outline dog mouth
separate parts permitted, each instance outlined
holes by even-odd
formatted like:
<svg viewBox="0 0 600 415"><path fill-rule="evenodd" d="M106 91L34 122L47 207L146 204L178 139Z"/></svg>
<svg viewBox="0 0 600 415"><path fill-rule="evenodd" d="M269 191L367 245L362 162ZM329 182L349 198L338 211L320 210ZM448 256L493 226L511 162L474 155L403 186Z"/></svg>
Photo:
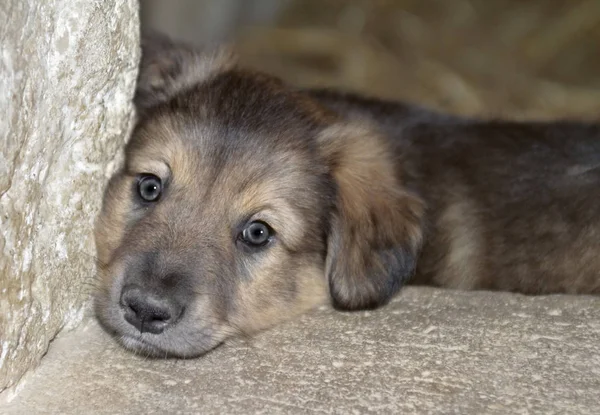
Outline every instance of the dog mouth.
<svg viewBox="0 0 600 415"><path fill-rule="evenodd" d="M170 358L179 359L193 359L203 356L224 344L225 341L215 342L209 345L207 344L203 347L199 349L189 350L169 350L154 344L138 336L126 335L122 335L118 337L119 343L126 349L137 354L141 354L145 357L154 358L162 358L166 359Z"/></svg>
<svg viewBox="0 0 600 415"><path fill-rule="evenodd" d="M116 283L104 290L98 292L94 299L94 309L97 319L104 331L126 350L145 357L154 358L180 358L184 359L200 357L221 345L229 338L238 333L229 327L226 321L213 322L214 318L210 318L210 309L199 307L189 307L185 309L186 313L182 313L165 328L157 332L146 330L145 325L138 327L126 319L124 307L120 301L121 281L116 279Z"/></svg>
<svg viewBox="0 0 600 415"><path fill-rule="evenodd" d="M139 352L144 353L151 357L154 356L156 357L161 356L165 357L171 355L168 352L142 338L139 336L125 335L121 335L118 339L121 344L127 349L134 352Z"/></svg>
<svg viewBox="0 0 600 415"><path fill-rule="evenodd" d="M157 335L149 333L144 333L134 330L133 326L126 322L122 311L118 305L111 305L110 301L103 297L96 297L95 308L95 312L97 319L104 331L117 341L121 345L126 349L132 352L142 354L146 357L167 357L175 355L175 354L167 350L160 344L163 340L164 334ZM153 340L149 337L155 337Z"/></svg>

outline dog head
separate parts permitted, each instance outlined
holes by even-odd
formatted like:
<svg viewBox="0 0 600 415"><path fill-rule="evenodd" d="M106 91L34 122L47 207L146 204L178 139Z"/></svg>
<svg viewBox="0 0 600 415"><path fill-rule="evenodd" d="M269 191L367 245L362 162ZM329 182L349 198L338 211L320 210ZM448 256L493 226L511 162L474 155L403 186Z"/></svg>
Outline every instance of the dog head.
<svg viewBox="0 0 600 415"><path fill-rule="evenodd" d="M100 285L95 302L98 318L126 347L153 355L196 356L213 348L231 336L259 331L331 300L335 307L346 310L372 308L387 302L413 272L421 240L422 202L404 190L385 140L369 127L343 120L302 93L293 91L276 78L238 68L227 51L206 52L156 37L145 40L135 103L140 117L126 149L125 165L109 181L95 231Z"/></svg>

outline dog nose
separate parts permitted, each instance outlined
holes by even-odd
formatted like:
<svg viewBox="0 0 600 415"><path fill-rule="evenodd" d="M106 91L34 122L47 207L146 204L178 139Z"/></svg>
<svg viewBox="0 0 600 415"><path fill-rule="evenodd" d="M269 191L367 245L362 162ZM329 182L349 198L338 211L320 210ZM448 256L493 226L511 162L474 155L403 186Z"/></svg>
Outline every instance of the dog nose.
<svg viewBox="0 0 600 415"><path fill-rule="evenodd" d="M121 299L121 304L125 311L124 317L127 322L135 327L142 333L147 332L155 334L160 334L170 325L174 323L182 313L182 307L167 299L155 295L144 290L140 287L135 285L125 286L122 292Z"/></svg>

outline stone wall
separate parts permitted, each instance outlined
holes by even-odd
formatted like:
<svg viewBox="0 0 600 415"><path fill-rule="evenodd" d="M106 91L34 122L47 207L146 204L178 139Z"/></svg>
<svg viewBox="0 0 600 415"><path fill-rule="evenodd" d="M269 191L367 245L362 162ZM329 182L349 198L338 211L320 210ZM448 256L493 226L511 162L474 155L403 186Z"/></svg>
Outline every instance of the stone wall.
<svg viewBox="0 0 600 415"><path fill-rule="evenodd" d="M93 222L100 205L103 185L132 123L132 108L130 102L133 93L139 56L139 24L137 0L2 0L0 7L0 391L14 384L31 368L36 366L51 341L61 329L74 325L80 320L84 303L92 282L95 268L93 240L91 236Z"/></svg>

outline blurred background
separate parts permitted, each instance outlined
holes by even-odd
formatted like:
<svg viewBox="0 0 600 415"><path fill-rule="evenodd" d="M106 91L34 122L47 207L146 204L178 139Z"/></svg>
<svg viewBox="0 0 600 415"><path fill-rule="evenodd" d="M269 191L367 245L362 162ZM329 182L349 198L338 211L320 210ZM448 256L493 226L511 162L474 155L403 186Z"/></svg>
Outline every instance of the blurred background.
<svg viewBox="0 0 600 415"><path fill-rule="evenodd" d="M244 63L277 75L296 85L337 87L383 97L406 100L459 114L509 117L514 119L566 117L584 119L600 119L600 0L171 0L142 0L142 26L163 31L172 36L197 43L234 41Z"/></svg>

